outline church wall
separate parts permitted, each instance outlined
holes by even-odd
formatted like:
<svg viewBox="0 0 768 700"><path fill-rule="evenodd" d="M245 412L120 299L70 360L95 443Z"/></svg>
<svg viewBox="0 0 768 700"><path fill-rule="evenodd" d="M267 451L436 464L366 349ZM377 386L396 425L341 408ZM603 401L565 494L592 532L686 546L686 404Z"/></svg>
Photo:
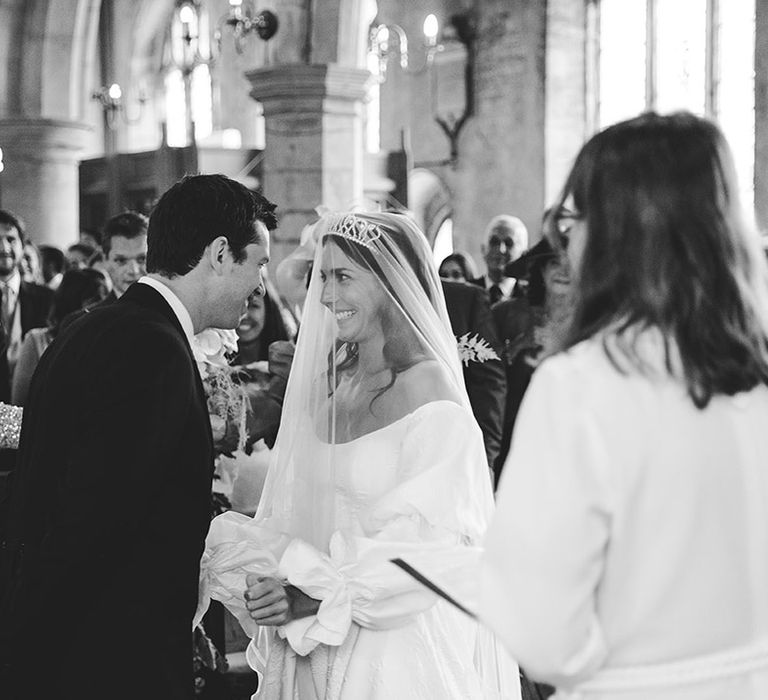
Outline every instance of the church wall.
<svg viewBox="0 0 768 700"><path fill-rule="evenodd" d="M450 191L454 223L454 246L468 251L479 261L483 230L488 220L498 213L510 213L521 217L529 227L536 228L545 200L545 49L546 3L532 0L485 0L475 3L477 37L475 83L475 113L465 125L459 137L457 163L448 163L449 141L432 118L433 106L428 75L406 76L391 63L382 92L382 149L398 150L403 128L412 151L414 166L426 168L436 173ZM411 43L417 46L424 16L429 12L435 12L443 28L451 13L460 11L473 3L444 3L417 0L413 2L380 3L379 17L383 22L396 21L406 29ZM438 74L438 112L453 93L464 91L461 71L441 69Z"/></svg>

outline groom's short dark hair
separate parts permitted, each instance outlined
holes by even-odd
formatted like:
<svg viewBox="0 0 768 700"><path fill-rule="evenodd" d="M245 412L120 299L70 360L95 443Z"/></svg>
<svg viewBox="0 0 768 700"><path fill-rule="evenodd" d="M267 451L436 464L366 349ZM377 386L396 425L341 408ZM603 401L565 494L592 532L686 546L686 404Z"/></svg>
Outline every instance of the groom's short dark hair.
<svg viewBox="0 0 768 700"><path fill-rule="evenodd" d="M238 182L220 174L185 176L163 194L150 215L148 230L147 271L162 274L168 277L186 274L198 264L206 247L219 236L226 236L235 261L239 262L245 258L245 246L257 242L254 227L255 220L261 220L269 231L277 227L277 221L274 211L276 206L260 194L253 192Z"/></svg>

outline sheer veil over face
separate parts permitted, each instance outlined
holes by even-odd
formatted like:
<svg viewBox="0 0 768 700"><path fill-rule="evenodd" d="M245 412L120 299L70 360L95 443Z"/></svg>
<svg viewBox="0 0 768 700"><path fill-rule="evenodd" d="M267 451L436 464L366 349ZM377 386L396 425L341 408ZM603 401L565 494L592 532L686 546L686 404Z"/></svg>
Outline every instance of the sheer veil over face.
<svg viewBox="0 0 768 700"><path fill-rule="evenodd" d="M287 539L298 537L327 552L331 532L351 526L337 508L336 451L407 418L421 406L434 401L449 401L469 409L455 338L452 334L441 287L427 240L412 221L401 214L328 214L319 223L318 242L293 366L287 388L280 431L256 521Z"/></svg>

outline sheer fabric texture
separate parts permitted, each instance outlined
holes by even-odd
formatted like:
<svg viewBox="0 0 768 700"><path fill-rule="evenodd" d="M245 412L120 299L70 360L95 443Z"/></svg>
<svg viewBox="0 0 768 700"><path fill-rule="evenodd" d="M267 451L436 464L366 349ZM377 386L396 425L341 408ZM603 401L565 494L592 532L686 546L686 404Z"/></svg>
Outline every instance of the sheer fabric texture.
<svg viewBox="0 0 768 700"><path fill-rule="evenodd" d="M472 588L480 544L494 504L481 434L471 412L439 282L426 239L407 217L392 214L332 215L322 218L296 354L287 388L282 421L259 508L253 519L229 513L213 521L204 558L200 600L219 599L236 615L252 640L248 654L251 665L265 676L258 697L307 700L369 698L519 698L516 665L497 651L494 640L471 620L444 603L390 562L393 556L429 560L430 569L463 589ZM280 577L321 602L317 614L277 628L258 628L248 616L243 598L247 572Z"/></svg>

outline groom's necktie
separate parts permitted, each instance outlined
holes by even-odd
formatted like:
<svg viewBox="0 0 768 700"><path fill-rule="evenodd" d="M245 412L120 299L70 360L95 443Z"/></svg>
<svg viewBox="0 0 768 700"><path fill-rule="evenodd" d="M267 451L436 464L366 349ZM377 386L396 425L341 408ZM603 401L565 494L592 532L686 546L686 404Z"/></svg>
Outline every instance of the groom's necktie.
<svg viewBox="0 0 768 700"><path fill-rule="evenodd" d="M503 295L501 289L498 284L493 284L489 290L490 304L493 305L501 299Z"/></svg>

